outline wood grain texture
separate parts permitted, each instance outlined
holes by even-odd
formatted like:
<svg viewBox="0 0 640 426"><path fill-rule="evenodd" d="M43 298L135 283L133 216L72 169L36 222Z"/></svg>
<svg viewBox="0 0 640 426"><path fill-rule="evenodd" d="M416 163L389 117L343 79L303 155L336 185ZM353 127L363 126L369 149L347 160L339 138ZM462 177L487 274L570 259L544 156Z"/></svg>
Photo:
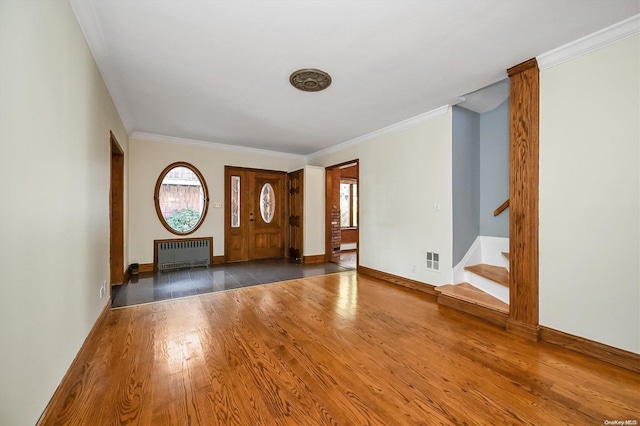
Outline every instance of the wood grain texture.
<svg viewBox="0 0 640 426"><path fill-rule="evenodd" d="M413 280L366 267L359 265L357 267L357 271L361 274L394 284L398 285L419 291L436 297L438 294L435 286L425 283Z"/></svg>
<svg viewBox="0 0 640 426"><path fill-rule="evenodd" d="M139 264L139 273L151 273L155 271L155 263L146 263L142 264Z"/></svg>
<svg viewBox="0 0 640 426"><path fill-rule="evenodd" d="M638 374L552 345L532 342L499 330L488 323L450 309L438 307L431 296L346 272L113 310L84 347L40 421L39 425L168 424L302 425L509 424L602 424L604 419L637 419L637 399L640 387Z"/></svg>
<svg viewBox="0 0 640 426"><path fill-rule="evenodd" d="M506 268L493 265L485 264L478 264L465 267L464 269L475 274L493 281L504 286L508 288L510 284L510 280L509 273Z"/></svg>
<svg viewBox="0 0 640 426"><path fill-rule="evenodd" d="M508 305L484 292L480 290L468 283L462 283L454 285L445 285L436 287L438 304L450 307L457 310L473 315L493 323L505 330L508 317Z"/></svg>
<svg viewBox="0 0 640 426"><path fill-rule="evenodd" d="M510 204L510 200L508 199L493 211L493 216L497 216L500 214L509 207Z"/></svg>
<svg viewBox="0 0 640 426"><path fill-rule="evenodd" d="M538 207L539 167L539 72L535 58L508 70L511 85L510 94L510 249L510 316L511 330L537 329L539 319L538 282Z"/></svg>
<svg viewBox="0 0 640 426"><path fill-rule="evenodd" d="M83 349L38 424L45 425L99 425L116 424L139 425L312 425L507 424L603 424L603 419L637 419L640 384L636 373L546 343L535 343L496 329L493 325L436 304L432 296L348 272L120 309L111 311Z"/></svg>
<svg viewBox="0 0 640 426"><path fill-rule="evenodd" d="M473 304L479 305L508 315L509 307L507 304L485 292L470 284L466 282L454 285L450 284L436 287L439 300L443 296L447 296L463 300Z"/></svg>
<svg viewBox="0 0 640 426"><path fill-rule="evenodd" d="M566 333L548 327L540 326L540 340L560 346L598 359L627 369L640 374L640 354L638 354L610 346L584 338Z"/></svg>
<svg viewBox="0 0 640 426"><path fill-rule="evenodd" d="M305 256L303 256L303 263L308 264L326 263L326 257L324 254Z"/></svg>
<svg viewBox="0 0 640 426"><path fill-rule="evenodd" d="M110 188L109 207L110 229L110 286L125 283L125 278L121 272L125 269L124 262L124 169L125 161L124 152L118 142L113 132L110 132Z"/></svg>

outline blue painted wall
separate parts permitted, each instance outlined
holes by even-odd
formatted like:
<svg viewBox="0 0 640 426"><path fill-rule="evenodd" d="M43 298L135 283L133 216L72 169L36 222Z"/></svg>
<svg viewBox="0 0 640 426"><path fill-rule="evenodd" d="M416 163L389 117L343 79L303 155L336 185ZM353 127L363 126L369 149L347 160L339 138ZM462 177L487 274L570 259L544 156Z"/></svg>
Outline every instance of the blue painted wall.
<svg viewBox="0 0 640 426"><path fill-rule="evenodd" d="M479 224L480 190L480 114L455 106L453 110L452 148L453 224L453 266L460 262L468 249L479 234L480 230Z"/></svg>
<svg viewBox="0 0 640 426"><path fill-rule="evenodd" d="M493 110L480 115L480 204L479 208L480 222L480 236L509 237L509 210L505 210L500 216L493 217L493 211L509 198L509 99Z"/></svg>

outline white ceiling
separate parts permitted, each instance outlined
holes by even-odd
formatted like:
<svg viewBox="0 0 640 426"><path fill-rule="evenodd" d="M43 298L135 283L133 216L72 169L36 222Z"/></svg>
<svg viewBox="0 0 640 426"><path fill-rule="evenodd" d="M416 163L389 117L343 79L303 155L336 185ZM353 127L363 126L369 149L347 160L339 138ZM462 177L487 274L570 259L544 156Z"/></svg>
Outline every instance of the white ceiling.
<svg viewBox="0 0 640 426"><path fill-rule="evenodd" d="M341 1L201 1L179 0L143 1L70 0L128 133L140 132L298 154L312 153L375 131L448 104L457 104L459 97L506 78L507 68L639 13L639 0L509 0ZM289 85L289 75L299 68L319 68L331 74L333 84L323 92L302 92Z"/></svg>

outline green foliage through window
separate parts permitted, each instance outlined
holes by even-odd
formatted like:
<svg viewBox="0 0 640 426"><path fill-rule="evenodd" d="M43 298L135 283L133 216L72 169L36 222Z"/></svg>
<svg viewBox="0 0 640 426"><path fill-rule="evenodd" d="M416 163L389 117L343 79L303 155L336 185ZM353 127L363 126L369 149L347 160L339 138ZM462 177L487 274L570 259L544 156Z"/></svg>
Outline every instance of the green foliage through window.
<svg viewBox="0 0 640 426"><path fill-rule="evenodd" d="M166 222L174 229L179 232L186 232L190 230L198 224L200 217L200 213L190 208L186 208L181 210L177 211L170 217L165 218Z"/></svg>

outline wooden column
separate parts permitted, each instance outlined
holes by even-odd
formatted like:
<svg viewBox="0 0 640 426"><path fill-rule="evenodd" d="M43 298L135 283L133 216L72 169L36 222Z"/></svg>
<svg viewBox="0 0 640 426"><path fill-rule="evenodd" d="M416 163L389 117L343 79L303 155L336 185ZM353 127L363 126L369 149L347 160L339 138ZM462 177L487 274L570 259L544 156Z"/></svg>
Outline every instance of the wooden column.
<svg viewBox="0 0 640 426"><path fill-rule="evenodd" d="M508 69L510 80L510 257L510 311L507 327L507 331L535 340L539 340L538 247L538 201L539 179L539 70L535 58Z"/></svg>

